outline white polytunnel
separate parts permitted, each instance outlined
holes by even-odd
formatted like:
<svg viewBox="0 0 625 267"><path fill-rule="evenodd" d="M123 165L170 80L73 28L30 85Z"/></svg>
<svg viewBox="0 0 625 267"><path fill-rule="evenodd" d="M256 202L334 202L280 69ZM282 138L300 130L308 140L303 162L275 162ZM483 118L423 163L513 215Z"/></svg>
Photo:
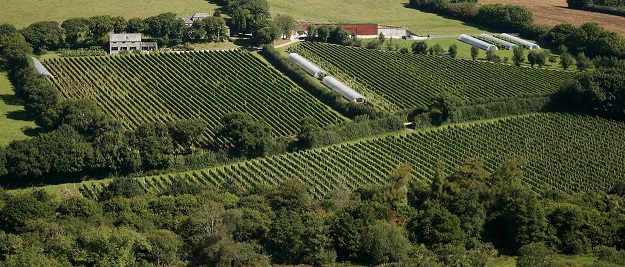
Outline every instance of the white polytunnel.
<svg viewBox="0 0 625 267"><path fill-rule="evenodd" d="M291 53L290 52L289 57L295 64L299 66L312 76L316 78L317 78L321 77L319 76L325 73L325 72L315 65L300 55L296 53Z"/></svg>
<svg viewBox="0 0 625 267"><path fill-rule="evenodd" d="M470 45L475 46L481 49L486 50L498 50L497 46L465 34L461 34L458 38L458 40L459 40Z"/></svg>
<svg viewBox="0 0 625 267"><path fill-rule="evenodd" d="M352 102L356 102L360 103L364 102L364 97L357 92L351 88L342 83L333 77L331 76L327 76L323 78L322 83L340 94L347 99Z"/></svg>
<svg viewBox="0 0 625 267"><path fill-rule="evenodd" d="M511 50L513 50L519 47L518 45L512 43L498 38L488 34L480 34L480 36L484 38L494 42L502 45L506 47L506 49Z"/></svg>
<svg viewBox="0 0 625 267"><path fill-rule="evenodd" d="M39 74L53 78L53 75L45 68L41 62L34 57L31 57L32 60L35 68Z"/></svg>
<svg viewBox="0 0 625 267"><path fill-rule="evenodd" d="M540 49L540 46L532 42L526 40L509 34L503 33L500 35L506 38L519 43L525 46L527 49L534 50Z"/></svg>

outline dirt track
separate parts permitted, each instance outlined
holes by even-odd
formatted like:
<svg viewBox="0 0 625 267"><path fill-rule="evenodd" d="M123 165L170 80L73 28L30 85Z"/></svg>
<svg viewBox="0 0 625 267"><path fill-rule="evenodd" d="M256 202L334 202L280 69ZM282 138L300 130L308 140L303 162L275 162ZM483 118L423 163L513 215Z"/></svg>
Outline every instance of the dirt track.
<svg viewBox="0 0 625 267"><path fill-rule="evenodd" d="M543 25L552 27L558 24L565 23L570 23L575 25L579 25L591 21L597 22L601 26L606 29L625 35L625 17L611 15L572 9L567 8L566 0L503 0L479 0L480 4L503 3L525 6L533 12L536 24Z"/></svg>

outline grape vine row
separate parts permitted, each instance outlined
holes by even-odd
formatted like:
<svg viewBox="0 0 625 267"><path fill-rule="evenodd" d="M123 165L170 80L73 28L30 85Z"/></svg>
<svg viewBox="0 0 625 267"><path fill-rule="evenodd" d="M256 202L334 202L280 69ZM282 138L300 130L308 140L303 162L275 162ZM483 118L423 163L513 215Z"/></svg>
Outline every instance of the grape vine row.
<svg viewBox="0 0 625 267"><path fill-rule="evenodd" d="M51 80L65 97L70 99L83 98L91 99L107 114L122 121L126 128L133 129L143 123L155 121L171 121L185 119L201 119L209 126L204 134L204 141L209 140L220 126L220 117L230 112L239 111L250 114L256 119L263 119L270 125L276 136L286 136L296 134L301 119L307 116L315 117L323 126L340 123L345 119L284 76L250 53L238 50L204 52L146 54L103 57L57 58L46 61L47 65L58 77Z"/></svg>
<svg viewBox="0 0 625 267"><path fill-rule="evenodd" d="M430 99L446 92L466 99L487 98L485 99L516 97L531 95L546 95L556 92L565 79L573 77L573 73L569 72L522 67L433 56L404 54L318 43L306 42L290 47L288 51L300 54L331 74L341 78L347 77L359 84L357 91L366 96L370 93L374 95L373 104L382 107L393 107L387 101L402 109L412 108L427 104Z"/></svg>
<svg viewBox="0 0 625 267"><path fill-rule="evenodd" d="M388 171L400 164L407 162L411 164L414 179L430 180L433 176L436 164L440 159L445 163L447 172L456 168L470 157L481 157L484 161L486 170L492 172L506 160L512 157L521 157L529 161L525 168L524 183L536 189L548 187L568 193L580 192L590 190L607 190L617 182L625 179L625 142L625 124L597 117L551 113L543 113L512 118L507 118L492 122L468 123L441 128L363 140L310 150L245 161L208 169L144 178L147 191L158 192L174 179L188 179L193 183L214 185L235 184L247 187L257 183L277 184L281 180L287 178L298 178L310 186L312 195L321 197L331 190L339 188L355 188L363 184L385 183Z"/></svg>

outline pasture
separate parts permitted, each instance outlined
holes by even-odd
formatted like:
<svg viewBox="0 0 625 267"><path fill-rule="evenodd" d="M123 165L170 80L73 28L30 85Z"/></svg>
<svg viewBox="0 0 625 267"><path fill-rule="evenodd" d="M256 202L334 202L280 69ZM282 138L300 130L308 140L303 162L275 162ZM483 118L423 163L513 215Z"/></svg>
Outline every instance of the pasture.
<svg viewBox="0 0 625 267"><path fill-rule="evenodd" d="M1 72L0 77L0 145L4 146L15 140L20 140L28 138L24 133L24 129L32 128L36 127L35 123L28 118L25 113L24 108L19 99L14 93L13 88L7 76L7 72Z"/></svg>
<svg viewBox="0 0 625 267"><path fill-rule="evenodd" d="M27 26L34 22L41 21L57 21L60 23L67 19L77 17L89 17L101 15L121 16L127 19L138 17L144 18L167 12L172 12L181 17L189 16L197 12L205 12L212 13L218 6L203 0L171 0L167 1L157 0L131 0L125 1L121 0L105 1L73 0L50 0L46 1L34 0L7 0L2 3L3 10L0 19L0 23L10 23L19 28Z"/></svg>
<svg viewBox="0 0 625 267"><path fill-rule="evenodd" d="M323 1L309 0L294 1L290 0L268 0L271 13L276 14L290 14L297 20L309 20L321 22L325 21L340 22L369 23L377 23L383 25L391 25L399 27L406 27L415 34L420 35L457 35L461 33L474 34L486 31L485 29L456 20L445 18L435 14L423 12L418 10L406 7L408 1L402 0L389 0L385 1L373 0L344 0L340 1L322 0Z"/></svg>

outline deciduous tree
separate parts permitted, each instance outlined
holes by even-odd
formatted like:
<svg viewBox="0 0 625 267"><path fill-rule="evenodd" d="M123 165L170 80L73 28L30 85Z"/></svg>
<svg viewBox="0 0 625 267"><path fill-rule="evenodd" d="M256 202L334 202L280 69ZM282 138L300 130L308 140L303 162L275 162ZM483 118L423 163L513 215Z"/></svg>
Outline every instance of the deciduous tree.
<svg viewBox="0 0 625 267"><path fill-rule="evenodd" d="M280 30L281 34L284 39L290 39L291 35L292 32L295 26L295 20L292 16L285 14L278 14L274 19L274 21Z"/></svg>

